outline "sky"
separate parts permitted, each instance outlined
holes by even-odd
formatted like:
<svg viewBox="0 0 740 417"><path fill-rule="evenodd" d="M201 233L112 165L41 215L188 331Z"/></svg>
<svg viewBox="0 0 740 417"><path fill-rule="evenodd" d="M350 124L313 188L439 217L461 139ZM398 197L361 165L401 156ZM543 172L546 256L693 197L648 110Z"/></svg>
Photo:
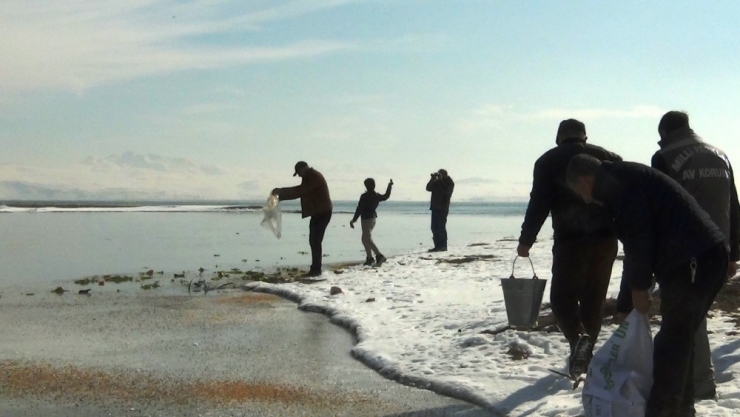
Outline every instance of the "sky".
<svg viewBox="0 0 740 417"><path fill-rule="evenodd" d="M444 167L456 183L454 201L526 201L531 187L533 163L553 145L558 122L571 117L584 121L590 141L632 160L648 164L657 147L657 124L664 111L686 110L697 133L734 159L740 157L740 56L738 52L740 1L631 1L615 2L459 0L190 0L1 0L0 5L0 167L0 199L195 199L264 200L273 188L299 184L292 176L294 163L303 159L326 176L334 200L355 200L364 190L362 180L372 176L381 187L392 177L395 200L426 200L425 185L430 173Z"/></svg>

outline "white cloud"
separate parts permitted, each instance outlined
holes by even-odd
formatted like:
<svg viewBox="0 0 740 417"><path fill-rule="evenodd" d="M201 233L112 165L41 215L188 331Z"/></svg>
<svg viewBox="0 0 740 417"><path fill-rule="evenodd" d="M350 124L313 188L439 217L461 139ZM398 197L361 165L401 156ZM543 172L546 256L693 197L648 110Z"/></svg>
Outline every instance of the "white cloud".
<svg viewBox="0 0 740 417"><path fill-rule="evenodd" d="M80 92L95 86L147 76L192 69L207 69L260 62L300 58L332 53L352 47L350 43L321 40L297 40L278 46L245 45L228 47L219 47L193 42L198 36L238 31L255 31L268 22L296 17L322 9L337 7L351 2L347 0L292 1L271 8L251 9L232 16L229 12L240 7L240 2L230 1L203 0L182 4L173 0L97 0L58 0L53 2L26 0L3 0L0 4L0 59L0 89L8 91L43 89L62 89Z"/></svg>
<svg viewBox="0 0 740 417"><path fill-rule="evenodd" d="M143 199L260 199L269 192L273 183L260 172L240 167L223 168L210 164L200 163L183 158L177 158L153 154L137 154L132 151L100 158L91 156L76 164L66 164L55 167L12 164L0 164L0 199L35 199L42 198L65 199ZM251 178L250 187L245 187L244 178Z"/></svg>
<svg viewBox="0 0 740 417"><path fill-rule="evenodd" d="M457 185L464 184L476 185L487 184L496 184L500 182L500 181L496 179L486 178L475 177L466 178L460 179L455 181Z"/></svg>
<svg viewBox="0 0 740 417"><path fill-rule="evenodd" d="M496 104L489 104L475 111L471 116L460 122L458 128L464 133L471 133L484 130L501 129L511 124L526 122L559 121L564 119L575 118L587 123L602 119L632 119L647 118L656 119L664 114L665 110L655 106L641 105L636 105L629 109L569 108L552 108L529 112L520 112L515 110L513 106Z"/></svg>
<svg viewBox="0 0 740 417"><path fill-rule="evenodd" d="M130 151L120 154L110 155L104 158L96 158L91 156L82 161L82 165L89 166L93 172L110 172L117 168L122 169L126 169L130 168L178 174L197 174L204 173L210 175L217 175L221 173L220 169L212 165L201 165L184 158L175 158L152 154L140 154Z"/></svg>
<svg viewBox="0 0 740 417"><path fill-rule="evenodd" d="M44 165L0 164L0 200L30 199L85 200L232 200L263 201L273 188L297 185L301 179L292 177L292 164L285 164L286 170L264 170L248 166L219 166L183 158L151 154L126 152L103 157L90 156L78 163L61 162L58 166ZM396 184L393 193L393 201L411 200L424 201L430 197L424 188L429 177L408 172L399 172L396 166L381 167L360 162L324 163L317 161L316 167L326 176L333 199L355 201L364 190L363 181L370 172L382 189L391 177ZM486 177L464 177L456 180L455 201L477 200L484 201L511 199L521 200L529 191L530 183L517 184Z"/></svg>

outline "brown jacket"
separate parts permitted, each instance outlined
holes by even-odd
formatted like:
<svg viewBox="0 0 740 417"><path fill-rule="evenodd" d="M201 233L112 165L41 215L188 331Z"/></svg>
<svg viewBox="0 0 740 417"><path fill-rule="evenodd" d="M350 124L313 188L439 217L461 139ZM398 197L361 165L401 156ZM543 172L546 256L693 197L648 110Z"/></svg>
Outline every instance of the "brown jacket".
<svg viewBox="0 0 740 417"><path fill-rule="evenodd" d="M301 209L303 218L332 211L333 207L326 180L321 173L310 167L303 177L300 185L294 187L282 188L279 191L279 197L280 201L301 198Z"/></svg>

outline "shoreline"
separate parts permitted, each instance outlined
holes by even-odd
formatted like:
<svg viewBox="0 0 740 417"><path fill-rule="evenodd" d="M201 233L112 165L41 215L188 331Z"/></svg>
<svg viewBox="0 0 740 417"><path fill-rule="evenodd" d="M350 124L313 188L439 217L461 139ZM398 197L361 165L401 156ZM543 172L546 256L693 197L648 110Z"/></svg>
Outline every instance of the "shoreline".
<svg viewBox="0 0 740 417"><path fill-rule="evenodd" d="M267 287L258 282L244 284L241 288L249 292L257 292L275 295L296 303L299 310L310 313L318 313L327 317L330 322L341 327L352 335L355 342L351 350L351 356L386 379L409 387L427 390L437 394L467 402L473 405L483 408L492 413L497 411L490 409L490 404L482 397L464 390L452 388L433 379L407 375L400 371L397 367L388 365L374 357L372 353L358 348L357 345L365 339L364 331L361 325L355 320L343 315L341 311L328 307L304 302L305 298L291 291L275 288L275 285Z"/></svg>
<svg viewBox="0 0 740 417"><path fill-rule="evenodd" d="M301 311L320 313L353 335L355 343L351 351L353 357L389 380L474 404L498 416L540 415L551 417L578 416L583 412L579 390L573 392L570 380L556 376L548 370L562 368L569 349L561 333L553 326L538 326L530 331L509 328L500 280L509 277L517 242L504 238L491 243L475 243L450 248L450 252L434 254L415 252L390 258L381 268L348 267L339 275L324 275L325 281L309 285L299 283L273 284L257 282L243 284L243 290L278 295L294 302ZM697 416L723 416L735 409L740 387L736 375L740 373L740 344L735 342L740 324L740 278L726 286L709 316L710 339L717 376L719 401L706 400L697 403ZM533 248L531 256L539 279L549 280L551 256L549 244L541 244ZM623 256L617 256L607 297L613 298L619 290ZM596 347L600 347L618 327L606 316ZM549 313L546 303L540 310L540 318L545 319ZM657 333L659 320L651 320L653 334ZM521 269L522 277L531 276L527 265Z"/></svg>

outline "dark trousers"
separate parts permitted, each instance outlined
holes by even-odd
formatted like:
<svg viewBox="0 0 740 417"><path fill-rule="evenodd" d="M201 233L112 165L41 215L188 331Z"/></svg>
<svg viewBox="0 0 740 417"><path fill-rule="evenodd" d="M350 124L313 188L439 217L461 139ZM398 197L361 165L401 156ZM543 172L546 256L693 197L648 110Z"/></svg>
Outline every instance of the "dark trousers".
<svg viewBox="0 0 740 417"><path fill-rule="evenodd" d="M322 244L326 229L332 217L332 211L311 216L309 227L310 228L309 241L311 249L312 263L310 268L310 272L321 272L322 266Z"/></svg>
<svg viewBox="0 0 740 417"><path fill-rule="evenodd" d="M603 316L603 307L611 275L612 268L617 252L617 239L612 237L589 237L576 239L556 240L553 246L553 261L550 300L553 313L561 330L573 349L581 333L585 331L595 343L600 332Z"/></svg>
<svg viewBox="0 0 740 417"><path fill-rule="evenodd" d="M448 210L432 209L431 212L431 229L433 236L434 248L447 248L447 234L446 227L448 212Z"/></svg>
<svg viewBox="0 0 740 417"><path fill-rule="evenodd" d="M686 262L655 275L660 287L661 306L660 311L662 318L661 327L654 339L653 374L654 382L647 405L646 417L686 417L695 416L693 373L694 337L727 276L728 257L724 245L720 244L696 257L696 266L692 281L692 273L691 262Z"/></svg>

